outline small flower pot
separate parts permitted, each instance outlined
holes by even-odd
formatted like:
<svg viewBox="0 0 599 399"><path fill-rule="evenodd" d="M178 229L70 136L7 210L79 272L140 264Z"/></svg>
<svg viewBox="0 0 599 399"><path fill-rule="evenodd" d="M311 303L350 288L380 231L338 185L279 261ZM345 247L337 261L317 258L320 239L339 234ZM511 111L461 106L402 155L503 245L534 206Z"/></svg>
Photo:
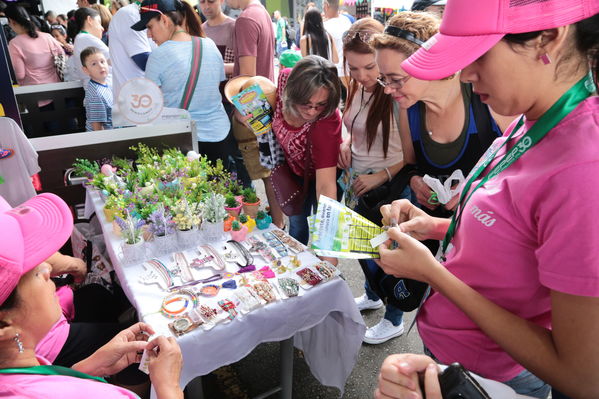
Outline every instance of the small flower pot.
<svg viewBox="0 0 599 399"><path fill-rule="evenodd" d="M177 230L177 241L179 249L188 249L193 247L197 245L199 240L197 228L192 228L188 230Z"/></svg>
<svg viewBox="0 0 599 399"><path fill-rule="evenodd" d="M139 241L133 244L129 244L124 241L122 245L123 257L123 264L129 264L142 262L145 258L145 244L142 238L140 238Z"/></svg>
<svg viewBox="0 0 599 399"><path fill-rule="evenodd" d="M246 228L247 226L248 232L254 231L253 230L256 226L256 221L252 217L248 215L248 219L246 223L243 223L243 224Z"/></svg>
<svg viewBox="0 0 599 399"><path fill-rule="evenodd" d="M242 205L237 206L239 207L230 208L225 206L225 208L224 208L230 216L235 217L239 216L240 213L242 208Z"/></svg>
<svg viewBox="0 0 599 399"><path fill-rule="evenodd" d="M224 233L224 222L211 223L204 220L201 226L200 233L199 237L201 241L210 242L218 241L222 240Z"/></svg>
<svg viewBox="0 0 599 399"><path fill-rule="evenodd" d="M226 233L227 232L231 231L233 221L237 220L237 218L230 216L224 221L223 225L223 229Z"/></svg>
<svg viewBox="0 0 599 399"><path fill-rule="evenodd" d="M256 219L256 225L258 229L263 230L269 228L269 227L272 222L272 218L270 215L266 215L264 218L260 219Z"/></svg>
<svg viewBox="0 0 599 399"><path fill-rule="evenodd" d="M232 230L230 231L231 237L234 240L238 242L244 241L248 232L248 228L244 225L242 225L241 229L238 231Z"/></svg>
<svg viewBox="0 0 599 399"><path fill-rule="evenodd" d="M113 209L111 209L103 208L103 209L107 222L113 222L117 213L117 210Z"/></svg>
<svg viewBox="0 0 599 399"><path fill-rule="evenodd" d="M147 244L150 246L153 256L159 257L173 251L172 250L177 240L177 236L174 234L166 234L168 235L157 236L153 236L153 240Z"/></svg>
<svg viewBox="0 0 599 399"><path fill-rule="evenodd" d="M259 209L260 204L260 200L259 200L255 203L250 203L242 202L243 208L243 212L253 218L255 218Z"/></svg>

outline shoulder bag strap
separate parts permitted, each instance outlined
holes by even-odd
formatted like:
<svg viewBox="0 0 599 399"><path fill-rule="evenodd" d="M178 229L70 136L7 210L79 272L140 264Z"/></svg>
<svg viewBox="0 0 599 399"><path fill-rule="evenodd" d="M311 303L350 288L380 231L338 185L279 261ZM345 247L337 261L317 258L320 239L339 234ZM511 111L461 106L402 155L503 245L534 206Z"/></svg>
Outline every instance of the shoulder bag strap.
<svg viewBox="0 0 599 399"><path fill-rule="evenodd" d="M195 91L196 86L199 79L199 75L201 67L202 59L202 42L201 38L197 37L192 37L192 46L193 50L190 71L189 75L180 104L179 108L185 109L187 110L190 104L192 98Z"/></svg>

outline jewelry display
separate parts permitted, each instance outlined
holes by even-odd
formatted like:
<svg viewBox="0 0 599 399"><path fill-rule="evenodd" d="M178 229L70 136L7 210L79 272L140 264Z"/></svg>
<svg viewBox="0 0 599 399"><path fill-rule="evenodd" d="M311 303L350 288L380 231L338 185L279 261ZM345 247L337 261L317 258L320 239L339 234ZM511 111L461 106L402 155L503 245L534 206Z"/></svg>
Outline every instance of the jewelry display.
<svg viewBox="0 0 599 399"><path fill-rule="evenodd" d="M198 291L200 295L208 297L213 297L217 295L220 290L220 286L211 284L212 285L206 285L201 287Z"/></svg>
<svg viewBox="0 0 599 399"><path fill-rule="evenodd" d="M283 264L281 260L274 260L272 263L272 267L275 269L278 274L283 274L287 272L288 270L289 269L285 266Z"/></svg>
<svg viewBox="0 0 599 399"><path fill-rule="evenodd" d="M154 258L147 261L143 263L145 271L140 277L140 282L144 284L151 284L156 283L165 290L169 290L173 287L172 272L158 259Z"/></svg>
<svg viewBox="0 0 599 399"><path fill-rule="evenodd" d="M190 266L183 252L176 252L173 256L175 262L177 266L180 271L180 275L182 282L188 282L194 280L194 278L191 272Z"/></svg>
<svg viewBox="0 0 599 399"><path fill-rule="evenodd" d="M212 267L216 270L223 270L227 267L224 261L213 247L209 245L202 245L200 248L204 251L209 255L213 256L213 261L216 265L216 267Z"/></svg>
<svg viewBox="0 0 599 399"><path fill-rule="evenodd" d="M187 283L176 286L172 286L169 290L173 291L181 288L193 286L194 285L216 281L225 278L232 278L234 274L230 273L219 273L204 279L195 280Z"/></svg>
<svg viewBox="0 0 599 399"><path fill-rule="evenodd" d="M166 296L164 299L161 306L161 313L168 318L175 318L184 314L188 311L197 307L199 302L197 296L193 291L185 289L181 289Z"/></svg>
<svg viewBox="0 0 599 399"><path fill-rule="evenodd" d="M171 331L177 336L181 336L193 330L203 324L203 321L200 320L195 322L188 316L182 316L184 317L177 318L172 322L168 324Z"/></svg>
<svg viewBox="0 0 599 399"><path fill-rule="evenodd" d="M237 262L237 264L240 268L248 266L254 263L254 258L248 250L240 243L234 240L230 240L226 243L230 245L244 258L246 264L242 265Z"/></svg>
<svg viewBox="0 0 599 399"><path fill-rule="evenodd" d="M266 281L261 281L254 283L252 287L257 295L268 303L274 302L276 300L276 296L271 285Z"/></svg>
<svg viewBox="0 0 599 399"><path fill-rule="evenodd" d="M294 252L298 253L302 252L306 250L306 246L301 243L282 230L272 230L271 233Z"/></svg>
<svg viewBox="0 0 599 399"><path fill-rule="evenodd" d="M236 307L234 303L228 299L226 299L218 301L218 305L226 312L229 314L228 319L232 321L238 314Z"/></svg>
<svg viewBox="0 0 599 399"><path fill-rule="evenodd" d="M255 297L251 290L246 287L239 287L232 296L232 300L238 303L239 310L243 313L247 313L261 306L261 303L259 299Z"/></svg>
<svg viewBox="0 0 599 399"><path fill-rule="evenodd" d="M329 280L338 275L339 273L338 269L337 269L332 265L328 262L322 261L323 262L318 262L315 266L316 270L320 273L325 280Z"/></svg>
<svg viewBox="0 0 599 399"><path fill-rule="evenodd" d="M218 311L215 309L207 305L200 305L199 310L199 312L202 318L207 322L209 322L216 318Z"/></svg>
<svg viewBox="0 0 599 399"><path fill-rule="evenodd" d="M266 266L252 273L252 275L255 279L260 280L264 280L272 278L276 277L275 276L275 274L270 267Z"/></svg>
<svg viewBox="0 0 599 399"><path fill-rule="evenodd" d="M278 279L278 283L281 288L286 296L291 297L297 296L299 292L299 286L298 282L294 279L289 277L283 277Z"/></svg>
<svg viewBox="0 0 599 399"><path fill-rule="evenodd" d="M201 259L197 258L194 258L192 261L191 266L196 268L200 268L204 267L205 264L211 262L214 258L214 257L210 255Z"/></svg>
<svg viewBox="0 0 599 399"><path fill-rule="evenodd" d="M314 286L320 283L322 280L315 272L308 268L304 268L295 273L303 280L303 281L311 286Z"/></svg>
<svg viewBox="0 0 599 399"><path fill-rule="evenodd" d="M288 252L286 248L282 242L275 236L270 232L264 232L266 233L262 233L262 235L265 239L270 247L274 249L278 253L279 257L283 257L288 256Z"/></svg>
<svg viewBox="0 0 599 399"><path fill-rule="evenodd" d="M301 262L297 256L291 256L290 259L290 265L292 269L295 269L300 267L301 266Z"/></svg>
<svg viewBox="0 0 599 399"><path fill-rule="evenodd" d="M274 261L277 258L268 245L255 236L250 236L247 240L252 246L248 249L252 253L258 253L265 261L270 262Z"/></svg>

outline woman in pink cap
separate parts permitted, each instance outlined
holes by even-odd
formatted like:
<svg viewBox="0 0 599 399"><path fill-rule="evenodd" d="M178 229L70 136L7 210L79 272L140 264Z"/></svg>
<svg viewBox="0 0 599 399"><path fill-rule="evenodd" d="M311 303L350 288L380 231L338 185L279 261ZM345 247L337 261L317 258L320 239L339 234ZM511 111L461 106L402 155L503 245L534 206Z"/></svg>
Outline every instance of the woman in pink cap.
<svg viewBox="0 0 599 399"><path fill-rule="evenodd" d="M138 323L122 331L92 355L69 368L51 365L45 358L36 355L35 349L61 315L61 309L55 291L55 286L50 277L52 266L46 262L69 238L73 225L70 209L60 198L52 194L41 194L12 209L0 196L0 293L0 397L55 398L59 399L80 398L138 398L135 394L122 388L106 383L102 376L113 375L134 362L139 362L141 350L148 349L150 377L159 398L183 398L183 393L179 385L179 375L182 362L180 350L174 338L159 337L148 343L146 338L155 332L145 323Z"/></svg>
<svg viewBox="0 0 599 399"><path fill-rule="evenodd" d="M440 79L461 70L461 80L471 83L484 102L503 115L523 114L490 148L468 176L453 220L431 217L403 200L381 210L387 223L400 222L399 227L389 229L389 236L399 244L399 249L380 248L382 267L389 273L428 282L434 289L417 316L419 331L426 347L442 363L457 361L485 377L509 383L528 370L556 389L575 398L599 398L599 348L597 337L599 326L599 223L599 212L593 199L599 195L599 101L593 79L597 78L599 39L599 0L565 0L487 1L449 0L439 34L423 44L421 49L400 65L409 75L421 79ZM425 370L409 363L389 361L382 368L378 398L420 397L416 373ZM427 238L444 239L444 262L437 262L418 240ZM514 387L520 393L530 393L533 384Z"/></svg>

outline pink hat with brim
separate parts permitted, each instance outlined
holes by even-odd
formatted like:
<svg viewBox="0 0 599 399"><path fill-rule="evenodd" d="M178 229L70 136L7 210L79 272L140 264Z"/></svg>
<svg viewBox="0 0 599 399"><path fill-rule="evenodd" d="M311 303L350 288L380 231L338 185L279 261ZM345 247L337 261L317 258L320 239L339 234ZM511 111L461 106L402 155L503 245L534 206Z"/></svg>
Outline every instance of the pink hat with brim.
<svg viewBox="0 0 599 399"><path fill-rule="evenodd" d="M423 80L437 80L452 75L472 63L499 42L504 35L538 31L569 25L593 16L599 12L599 0L448 0L439 33L424 43L420 49L401 64L402 68L410 75Z"/></svg>
<svg viewBox="0 0 599 399"><path fill-rule="evenodd" d="M61 248L70 236L73 226L73 219L70 209L64 201L54 194L45 193L35 197L16 207L12 208L5 200L0 197L0 304L5 301L17 285L22 276L44 261Z"/></svg>

